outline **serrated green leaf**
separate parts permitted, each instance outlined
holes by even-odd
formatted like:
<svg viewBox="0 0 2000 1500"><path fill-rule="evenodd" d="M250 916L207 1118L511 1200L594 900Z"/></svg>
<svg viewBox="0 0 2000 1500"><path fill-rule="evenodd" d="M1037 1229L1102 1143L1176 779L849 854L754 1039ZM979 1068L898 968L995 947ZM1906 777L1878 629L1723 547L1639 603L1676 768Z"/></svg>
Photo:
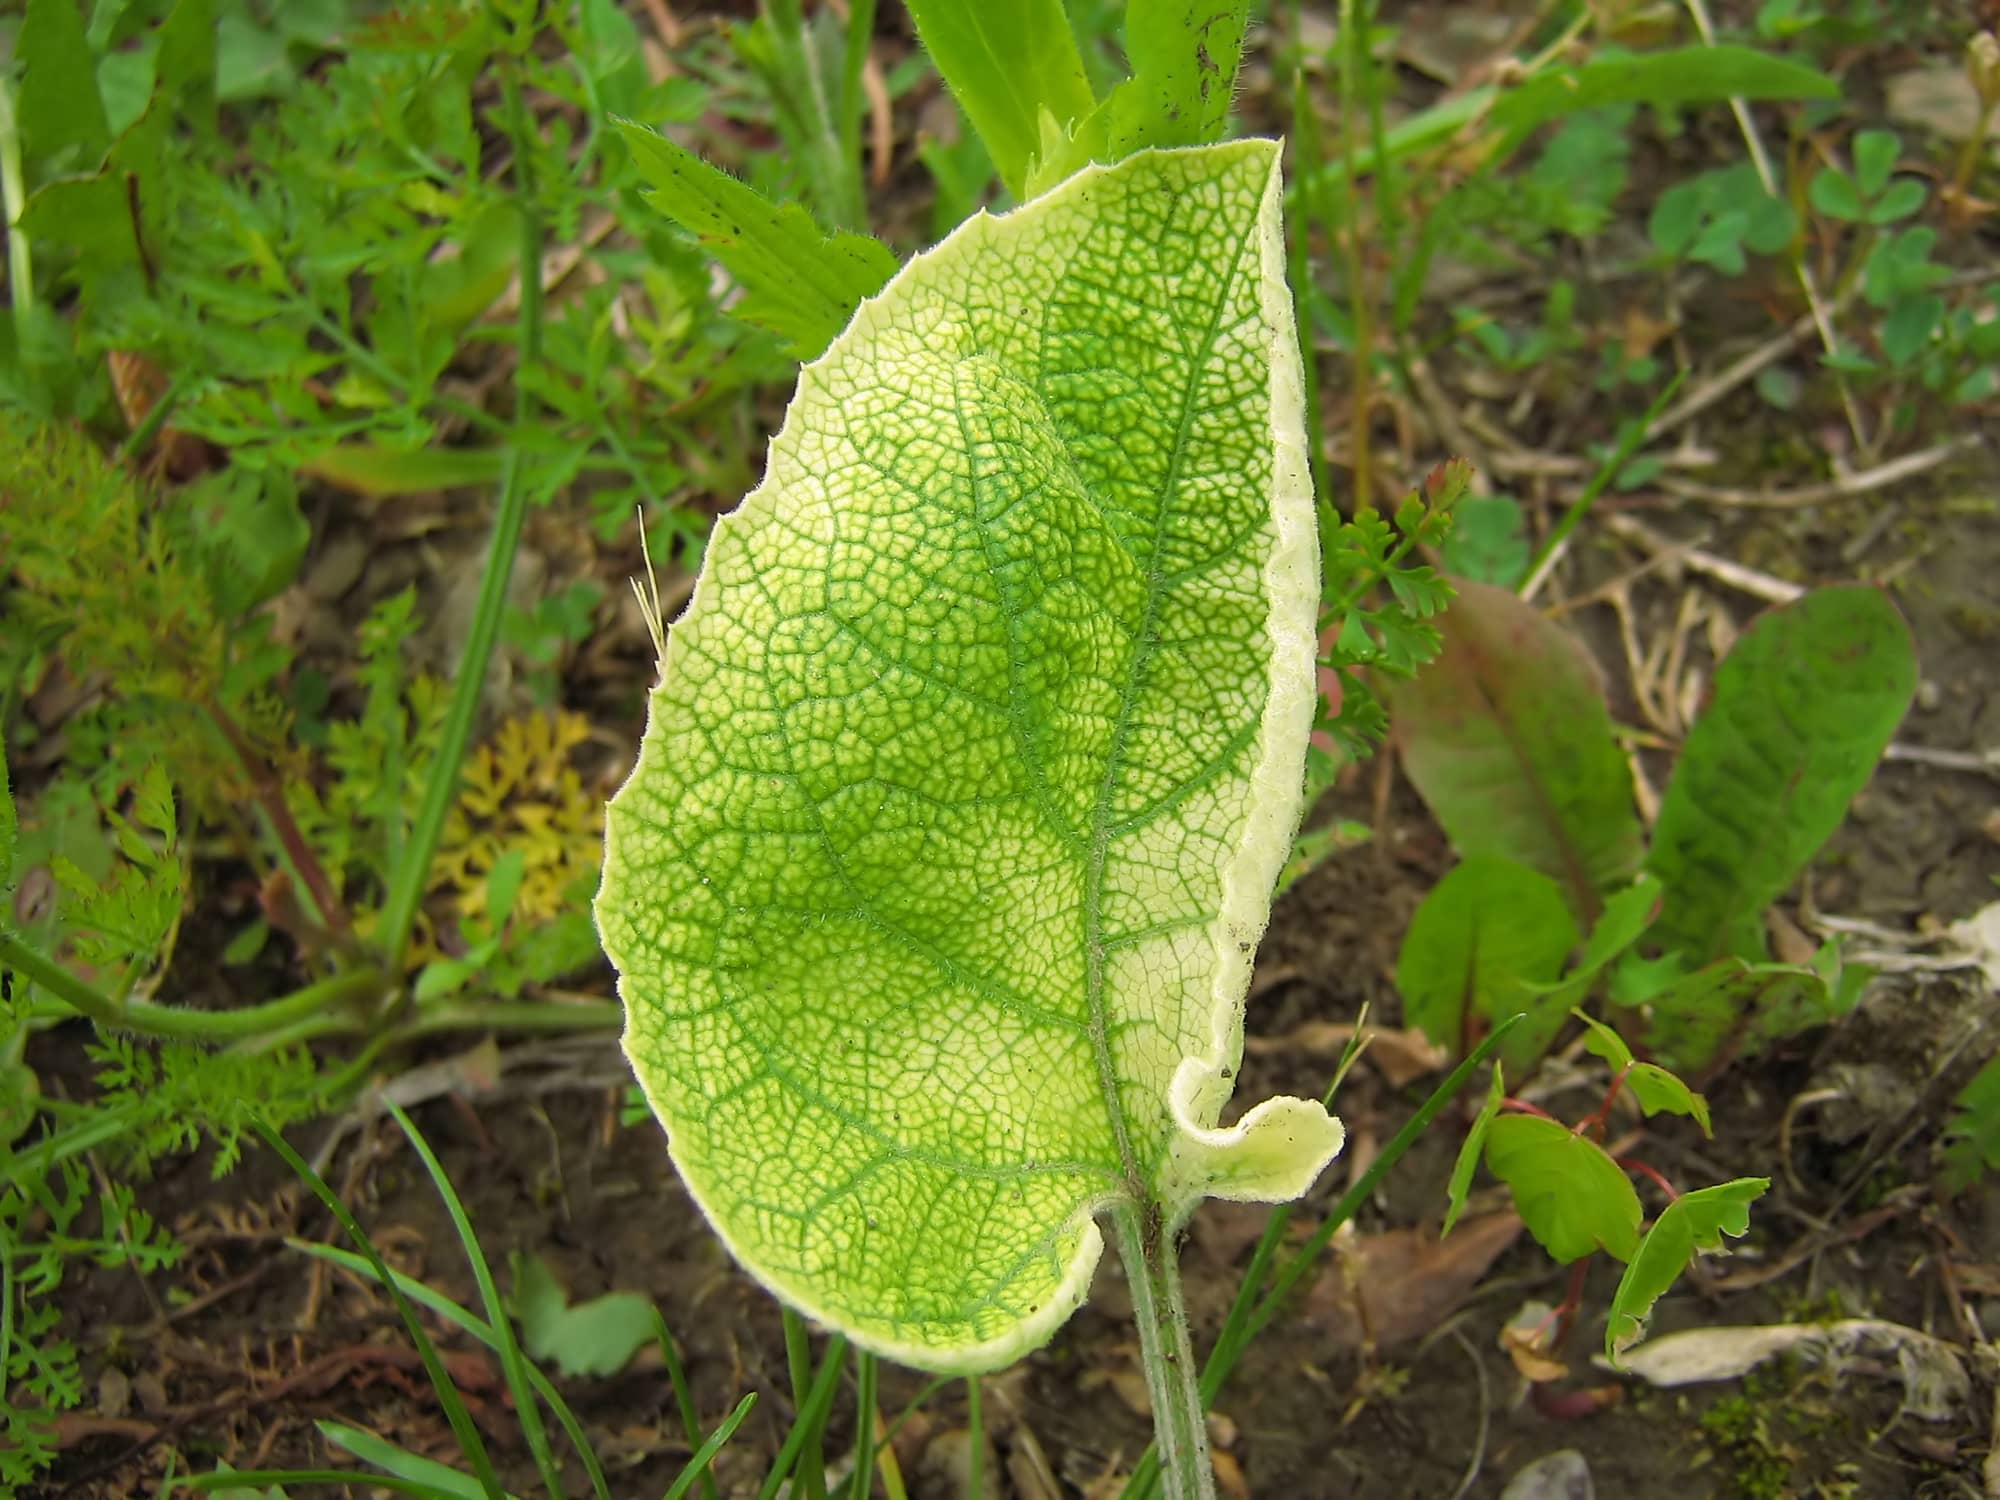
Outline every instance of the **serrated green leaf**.
<svg viewBox="0 0 2000 1500"><path fill-rule="evenodd" d="M1463 1212L1491 1124L1498 1115L1506 1096L1503 1065L1496 1061L1487 1096L1474 1120L1453 1167L1447 1190L1447 1210L1440 1232L1440 1239L1448 1235Z"/></svg>
<svg viewBox="0 0 2000 1500"><path fill-rule="evenodd" d="M1707 1137L1713 1135L1709 1108L1705 1097L1695 1092L1675 1074L1654 1063L1635 1063L1626 1076L1626 1085L1648 1116L1663 1112L1693 1117Z"/></svg>
<svg viewBox="0 0 2000 1500"><path fill-rule="evenodd" d="M1553 980L1579 937L1559 886L1544 875L1508 860L1485 856L1465 860L1449 872L1427 896L1414 915L1399 952L1397 982L1406 1020L1444 1047L1462 1048L1467 1017L1477 1015L1494 1021L1524 1010L1529 1016L1503 1043L1502 1058L1522 1071L1532 1064L1558 1029L1565 1007L1556 1006L1552 1015L1530 988Z"/></svg>
<svg viewBox="0 0 2000 1500"><path fill-rule="evenodd" d="M799 359L817 357L849 321L860 303L880 290L898 269L892 251L871 237L845 231L826 235L799 204L777 205L693 153L634 121L615 122L649 188L645 200L698 238L741 285L746 295L733 314L789 338Z"/></svg>
<svg viewBox="0 0 2000 1500"><path fill-rule="evenodd" d="M535 1361L551 1363L567 1378L606 1377L618 1373L654 1335L652 1302L633 1292L612 1292L574 1305L541 1256L517 1253L511 1257L513 1288L508 1306L520 1328L522 1346Z"/></svg>
<svg viewBox="0 0 2000 1500"><path fill-rule="evenodd" d="M1575 639L1511 593L1469 580L1456 580L1458 598L1439 620L1445 646L1435 662L1413 681L1389 688L1394 735L1411 778L1463 857L1490 855L1517 860L1560 882L1577 916L1593 920L1599 909L1598 890L1627 879L1639 862L1641 843L1628 766L1612 740L1611 723L1592 664Z"/></svg>
<svg viewBox="0 0 2000 1500"><path fill-rule="evenodd" d="M1697 1253L1724 1251L1723 1236L1741 1237L1749 1231L1749 1205L1771 1186L1768 1178L1744 1178L1682 1195L1664 1210L1627 1266L1611 1305L1606 1335L1606 1355L1615 1365L1621 1353L1643 1337L1653 1304L1667 1291Z"/></svg>
<svg viewBox="0 0 2000 1500"><path fill-rule="evenodd" d="M1022 197L1034 159L1046 153L1045 118L1059 140L1094 110L1096 104L1062 0L1006 0L1002 3L970 3L966 0L909 0L908 8L928 54L983 141L1009 192Z"/></svg>
<svg viewBox="0 0 2000 1500"><path fill-rule="evenodd" d="M1711 702L1686 739L1656 823L1648 867L1664 884L1663 910L1652 936L1699 961L1722 955L1733 924L1754 920L1783 892L1838 826L1854 796L1862 789L1915 694L1916 666L1909 631L1885 593L1868 585L1820 589L1755 621L1716 670Z"/></svg>
<svg viewBox="0 0 2000 1500"><path fill-rule="evenodd" d="M1126 48L1133 76L1115 89L1105 104L1111 111L1108 134L1109 161L1145 147L1206 144L1220 138L1227 120L1247 21L1247 0L1128 0L1125 23Z"/></svg>
<svg viewBox="0 0 2000 1500"><path fill-rule="evenodd" d="M1277 1199L1301 1192L1339 1145L1340 1129L1313 1101L1271 1100L1218 1129L1241 1047L1241 996L1297 819L1315 692L1316 558L1275 144L1251 142L1144 155L1084 174L1007 216L975 219L903 270L802 377L759 490L717 525L693 601L671 634L637 770L610 809L598 922L629 1012L626 1047L691 1191L738 1257L784 1298L878 1352L932 1369L990 1369L1045 1340L1082 1299L1101 1246L1096 1209L1153 1202L1171 1226L1204 1194Z"/></svg>
<svg viewBox="0 0 2000 1500"><path fill-rule="evenodd" d="M1553 1259L1565 1265L1601 1248L1621 1260L1630 1260L1639 1247L1639 1229L1643 1216L1638 1197L1624 1173L1602 1148L1553 1120L1524 1114L1504 1114L1492 1121L1487 1133L1485 1160L1489 1171L1508 1185L1524 1224Z"/></svg>

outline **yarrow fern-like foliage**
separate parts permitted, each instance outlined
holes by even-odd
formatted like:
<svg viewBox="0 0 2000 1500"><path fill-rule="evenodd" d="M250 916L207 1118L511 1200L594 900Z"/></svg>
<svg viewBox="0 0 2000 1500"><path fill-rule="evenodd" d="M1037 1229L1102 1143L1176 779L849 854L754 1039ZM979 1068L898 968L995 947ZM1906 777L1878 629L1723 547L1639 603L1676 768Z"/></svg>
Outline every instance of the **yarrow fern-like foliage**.
<svg viewBox="0 0 2000 1500"><path fill-rule="evenodd" d="M1268 1200L1298 1195L1340 1145L1341 1129L1315 1102L1275 1099L1218 1128L1241 1051L1242 1001L1273 885L1296 828L1314 699L1317 564L1275 145L1251 142L1143 154L1078 175L1008 216L976 218L903 269L803 375L761 487L717 527L693 602L670 636L638 768L610 809L599 924L629 1011L626 1047L691 1190L740 1259L786 1299L876 1351L934 1370L992 1369L1045 1340L1083 1298L1100 1251L1099 1212L1173 1231L1204 1195Z"/></svg>

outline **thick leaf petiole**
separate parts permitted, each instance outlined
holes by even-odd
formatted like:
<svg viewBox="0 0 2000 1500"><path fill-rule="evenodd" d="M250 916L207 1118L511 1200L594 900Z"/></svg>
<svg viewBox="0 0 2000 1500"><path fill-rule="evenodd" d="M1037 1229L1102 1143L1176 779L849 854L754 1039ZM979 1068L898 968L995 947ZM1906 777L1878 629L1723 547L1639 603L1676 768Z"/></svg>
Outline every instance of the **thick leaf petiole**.
<svg viewBox="0 0 2000 1500"><path fill-rule="evenodd" d="M1114 1240L1125 1268L1140 1340L1141 1359L1152 1403L1165 1492L1169 1500L1216 1500L1199 1369L1194 1360L1178 1269L1175 1236L1167 1232L1156 1213L1143 1216L1137 1207L1127 1202L1111 1212Z"/></svg>

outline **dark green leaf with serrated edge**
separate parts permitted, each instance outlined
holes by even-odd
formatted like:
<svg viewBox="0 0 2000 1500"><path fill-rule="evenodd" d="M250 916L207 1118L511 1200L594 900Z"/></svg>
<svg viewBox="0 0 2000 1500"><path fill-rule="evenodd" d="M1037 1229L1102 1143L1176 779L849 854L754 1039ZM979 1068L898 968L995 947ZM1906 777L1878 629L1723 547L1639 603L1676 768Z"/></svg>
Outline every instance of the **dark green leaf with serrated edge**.
<svg viewBox="0 0 2000 1500"><path fill-rule="evenodd" d="M745 297L733 314L787 337L801 360L816 358L848 322L861 302L881 289L898 269L893 252L872 238L844 231L827 236L798 204L778 205L681 146L633 121L617 120L618 127L649 189L647 201L697 237L744 288Z"/></svg>
<svg viewBox="0 0 2000 1500"><path fill-rule="evenodd" d="M1394 735L1412 780L1463 856L1492 855L1517 860L1562 883L1572 911L1587 921L1599 913L1598 890L1628 879L1641 858L1641 839L1627 763L1615 744L1594 665L1572 636L1512 594L1488 585L1454 579L1458 597L1439 619L1445 646L1435 662L1414 680L1389 688Z"/></svg>
<svg viewBox="0 0 2000 1500"><path fill-rule="evenodd" d="M1626 1085L1648 1116L1663 1112L1689 1116L1695 1119L1705 1135L1712 1136L1710 1113L1705 1097L1695 1092L1675 1074L1654 1063L1634 1063L1626 1076Z"/></svg>
<svg viewBox="0 0 2000 1500"><path fill-rule="evenodd" d="M1769 1178L1745 1178L1684 1194L1663 1211L1628 1265L1612 1302L1606 1336L1606 1354L1615 1365L1621 1353L1643 1336L1652 1306L1673 1284L1697 1252L1715 1253L1725 1249L1722 1236L1742 1237L1749 1228L1749 1205L1770 1187Z"/></svg>
<svg viewBox="0 0 2000 1500"><path fill-rule="evenodd" d="M1505 859L1478 856L1455 866L1424 900L1413 917L1399 953L1397 979L1406 1019L1442 1046L1459 1047L1468 1012L1494 1020L1525 1010L1529 1016L1503 1043L1502 1058L1519 1069L1531 1064L1561 1025L1562 1010L1531 994L1527 986L1553 980L1578 937L1560 888L1546 876Z"/></svg>
<svg viewBox="0 0 2000 1500"><path fill-rule="evenodd" d="M1440 1238L1449 1234L1463 1211L1489 1128L1499 1112L1505 1097L1503 1065L1496 1061L1488 1094L1472 1125L1455 1163L1448 1186L1447 1212L1440 1231Z"/></svg>
<svg viewBox="0 0 2000 1500"><path fill-rule="evenodd" d="M1664 945L1700 960L1722 956L1730 924L1755 918L1785 890L1841 822L1849 803L1867 782L1916 691L1916 663L1908 629L1883 590L1857 585L1817 590L1755 622L1717 669L1711 703L1689 733L1658 815L1648 867L1665 883L1663 911L1653 933Z"/></svg>
<svg viewBox="0 0 2000 1500"><path fill-rule="evenodd" d="M1492 1121L1487 1131L1485 1159L1488 1170L1509 1186L1524 1224L1555 1261L1566 1264L1601 1249L1624 1261L1638 1250L1642 1210L1636 1193L1625 1174L1602 1148L1557 1122L1537 1116L1506 1114Z"/></svg>

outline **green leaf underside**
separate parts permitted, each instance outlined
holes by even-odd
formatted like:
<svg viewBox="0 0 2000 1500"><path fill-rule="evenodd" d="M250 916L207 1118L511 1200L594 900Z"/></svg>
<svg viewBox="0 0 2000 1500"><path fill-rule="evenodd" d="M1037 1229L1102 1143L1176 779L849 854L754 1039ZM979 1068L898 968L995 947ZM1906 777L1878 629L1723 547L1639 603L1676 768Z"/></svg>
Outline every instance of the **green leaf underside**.
<svg viewBox="0 0 2000 1500"><path fill-rule="evenodd" d="M1458 596L1438 622L1445 646L1437 660L1411 682L1394 684L1390 692L1396 740L1411 778L1463 857L1492 855L1515 859L1562 883L1579 918L1596 918L1596 891L1626 879L1640 862L1641 840L1627 766L1613 741L1611 723L1590 661L1574 638L1511 593L1472 580L1452 580Z"/></svg>
<svg viewBox="0 0 2000 1500"><path fill-rule="evenodd" d="M1716 670L1712 702L1690 731L1661 806L1648 865L1665 885L1664 909L1652 936L1698 962L1722 955L1734 925L1755 918L1781 894L1835 830L1867 780L1915 694L1916 664L1908 629L1886 595L1870 585L1819 589L1755 622Z"/></svg>
<svg viewBox="0 0 2000 1500"><path fill-rule="evenodd" d="M1566 1264L1600 1249L1628 1262L1638 1249L1642 1209L1635 1191L1622 1170L1601 1147L1552 1120L1523 1114L1504 1114L1491 1121L1486 1133L1485 1157L1488 1170L1508 1185L1525 1226L1555 1261Z"/></svg>
<svg viewBox="0 0 2000 1500"><path fill-rule="evenodd" d="M676 143L632 121L618 121L620 132L648 186L646 201L698 238L744 289L744 299L732 310L737 317L783 335L801 359L817 356L849 320L859 302L878 291L896 271L895 255L877 240L848 231L824 234L805 209L796 204L778 205Z"/></svg>
<svg viewBox="0 0 2000 1500"><path fill-rule="evenodd" d="M1468 859L1452 869L1428 895L1415 913L1398 956L1397 981L1406 1019L1442 1046L1459 1047L1468 1013L1496 1022L1522 1010L1528 1017L1503 1043L1501 1056L1508 1065L1523 1070L1539 1056L1560 1027L1569 1007L1532 991L1553 981L1579 937L1558 883L1509 860L1486 856Z"/></svg>
<svg viewBox="0 0 2000 1500"><path fill-rule="evenodd" d="M1769 1178L1744 1178L1683 1194L1663 1211L1628 1264L1612 1301L1606 1335L1606 1354L1615 1364L1619 1354L1643 1337L1653 1304L1669 1289L1697 1252L1715 1253L1726 1249L1722 1236L1740 1237L1749 1231L1749 1205L1770 1187Z"/></svg>
<svg viewBox="0 0 2000 1500"><path fill-rule="evenodd" d="M782 1296L881 1354L940 1371L995 1368L1045 1340L1081 1299L1102 1244L1092 1212L1120 1200L1157 1201L1172 1223L1205 1194L1274 1199L1300 1193L1339 1145L1340 1129L1314 1102L1269 1100L1227 1131L1214 1128L1238 1060L1249 962L1296 825L1312 704L1317 575L1295 336L1285 279L1276 147L1255 142L1145 155L1080 176L1005 218L978 217L910 264L802 376L762 486L717 526L693 603L672 632L638 767L610 809L599 924L629 1010L626 1047L691 1190L739 1258Z"/></svg>

